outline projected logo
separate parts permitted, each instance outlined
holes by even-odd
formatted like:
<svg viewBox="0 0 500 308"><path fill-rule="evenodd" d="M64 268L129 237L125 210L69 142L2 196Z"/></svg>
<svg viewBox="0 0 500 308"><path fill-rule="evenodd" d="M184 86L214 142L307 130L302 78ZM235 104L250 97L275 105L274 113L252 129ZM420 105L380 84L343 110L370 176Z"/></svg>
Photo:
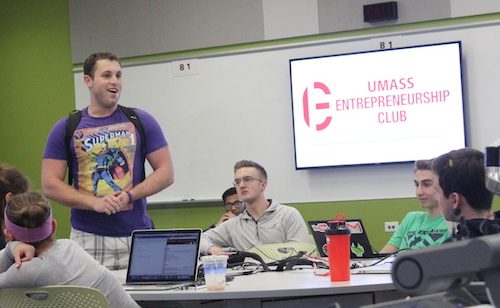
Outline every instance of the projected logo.
<svg viewBox="0 0 500 308"><path fill-rule="evenodd" d="M304 90L302 102L303 102L303 114L305 122L308 127L311 127L310 118L310 101L309 103L310 98L309 87ZM314 125L316 131L320 131L326 129L332 121L332 116L325 116L322 122ZM324 84L320 82L314 82L313 87L314 90L322 91L326 95L330 95L331 93L329 88ZM330 102L318 102L314 104L314 110L324 110L330 108Z"/></svg>

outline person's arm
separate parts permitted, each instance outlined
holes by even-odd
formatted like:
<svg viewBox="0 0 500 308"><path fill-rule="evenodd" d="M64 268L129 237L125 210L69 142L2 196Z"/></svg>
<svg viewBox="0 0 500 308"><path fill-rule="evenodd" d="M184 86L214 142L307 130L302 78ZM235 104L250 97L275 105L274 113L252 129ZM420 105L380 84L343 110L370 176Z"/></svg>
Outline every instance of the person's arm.
<svg viewBox="0 0 500 308"><path fill-rule="evenodd" d="M133 198L135 200L147 197L156 193L170 186L174 181L174 175L173 166L170 153L168 146L165 146L147 155L147 159L153 169L153 172L147 176L145 180L133 188L129 191Z"/></svg>
<svg viewBox="0 0 500 308"><path fill-rule="evenodd" d="M34 248L31 245L22 243L17 241L12 241L7 244L6 248L0 251L0 289L4 288L33 287L37 283L40 272L43 268L40 262L40 258L33 257L25 262L20 267L14 264L16 251L30 251L34 252ZM23 250L27 248L29 250ZM31 246L31 248L27 247Z"/></svg>
<svg viewBox="0 0 500 308"><path fill-rule="evenodd" d="M285 234L287 242L310 242L309 237L309 233L306 225L304 220L299 211L294 208L290 208L290 213L285 221L286 226L289 226L286 230L286 234Z"/></svg>
<svg viewBox="0 0 500 308"><path fill-rule="evenodd" d="M213 254L215 255L224 254L224 250L221 248L212 244L209 238L203 234L201 239L200 246L200 252L202 255Z"/></svg>
<svg viewBox="0 0 500 308"><path fill-rule="evenodd" d="M221 217L219 221L216 223L216 227L217 226L226 221L232 218L236 217L236 215L231 212L225 212Z"/></svg>
<svg viewBox="0 0 500 308"><path fill-rule="evenodd" d="M21 266L22 262L26 262L29 261L35 257L35 253L36 249L33 245L20 242L20 243L10 250L11 255L14 259L14 263L16 264L16 268L18 268Z"/></svg>
<svg viewBox="0 0 500 308"><path fill-rule="evenodd" d="M393 234L387 243L382 249L379 253L393 253L398 251L402 244L405 233L406 233L412 217L411 212L407 213L401 222L400 225Z"/></svg>
<svg viewBox="0 0 500 308"><path fill-rule="evenodd" d="M227 255L228 253L226 252L221 248L217 246L212 246L208 249L208 253L212 255Z"/></svg>
<svg viewBox="0 0 500 308"><path fill-rule="evenodd" d="M67 167L67 161L63 160L44 158L42 161L42 168L41 172L42 176L42 188L43 192L46 197L55 201L68 207L105 213L109 215L117 212L123 206L121 201L116 193L107 195L99 198L95 196L84 194L75 189L64 181Z"/></svg>
<svg viewBox="0 0 500 308"><path fill-rule="evenodd" d="M5 247L4 249L0 250L0 273L2 273L6 271L13 263L13 261L11 257L9 256L7 247L6 249Z"/></svg>
<svg viewBox="0 0 500 308"><path fill-rule="evenodd" d="M398 251L399 250L398 247L393 246L387 243L382 249L379 253L393 253Z"/></svg>
<svg viewBox="0 0 500 308"><path fill-rule="evenodd" d="M209 250L212 246L211 242L210 241L207 237L204 236L204 232L200 240L200 254L204 255L209 254Z"/></svg>
<svg viewBox="0 0 500 308"><path fill-rule="evenodd" d="M35 255L35 247L29 244L27 244L17 241L10 241L0 253L0 272L4 272L14 263L16 264L16 268L20 267L22 262L30 261Z"/></svg>
<svg viewBox="0 0 500 308"><path fill-rule="evenodd" d="M403 228L400 226L393 234L389 240L379 253L393 253L398 251L401 244L403 240L404 235Z"/></svg>
<svg viewBox="0 0 500 308"><path fill-rule="evenodd" d="M200 249L203 254L208 254L206 253L215 254L219 254L223 253L221 248L228 247L232 247L232 244L230 234L227 229L227 222L214 228L210 229L202 234L202 240Z"/></svg>

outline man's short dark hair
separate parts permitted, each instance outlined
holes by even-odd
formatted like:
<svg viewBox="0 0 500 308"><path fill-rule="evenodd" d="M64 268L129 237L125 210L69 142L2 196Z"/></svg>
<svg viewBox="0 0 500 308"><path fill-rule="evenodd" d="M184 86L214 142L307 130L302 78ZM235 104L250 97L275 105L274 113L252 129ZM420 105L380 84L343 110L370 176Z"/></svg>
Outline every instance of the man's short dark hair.
<svg viewBox="0 0 500 308"><path fill-rule="evenodd" d="M112 53L108 52L98 52L93 54L92 54L88 57L87 58L84 63L83 68L84 75L90 76L93 80L95 71L95 66L98 60L106 59L112 61L116 61L121 64L117 56Z"/></svg>
<svg viewBox="0 0 500 308"><path fill-rule="evenodd" d="M415 172L419 170L427 170L432 171L432 161L431 159L428 159L424 160L416 160L414 164L414 170Z"/></svg>
<svg viewBox="0 0 500 308"><path fill-rule="evenodd" d="M232 187L228 189L222 194L222 199L225 203L225 199L229 196L231 196L237 194L236 188L234 187Z"/></svg>
<svg viewBox="0 0 500 308"><path fill-rule="evenodd" d="M490 210L492 205L493 195L486 187L485 182L484 154L477 150L470 148L465 148L457 150L453 150L434 159L432 166L433 172L437 174L439 178L439 184L445 197L448 198L451 193L455 192L461 194L467 201L472 208L476 210Z"/></svg>
<svg viewBox="0 0 500 308"><path fill-rule="evenodd" d="M6 202L5 198L8 193L17 194L23 193L29 191L30 187L30 183L28 178L24 175L16 168L7 164L0 162L0 217L0 221L3 221L4 213L4 207ZM0 234L0 238L2 238L3 232Z"/></svg>
<svg viewBox="0 0 500 308"><path fill-rule="evenodd" d="M248 167L252 167L257 169L265 181L266 179L267 181L267 173L265 169L259 164L255 162L248 160L242 160L237 162L236 162L234 166L234 172L235 172L239 169Z"/></svg>

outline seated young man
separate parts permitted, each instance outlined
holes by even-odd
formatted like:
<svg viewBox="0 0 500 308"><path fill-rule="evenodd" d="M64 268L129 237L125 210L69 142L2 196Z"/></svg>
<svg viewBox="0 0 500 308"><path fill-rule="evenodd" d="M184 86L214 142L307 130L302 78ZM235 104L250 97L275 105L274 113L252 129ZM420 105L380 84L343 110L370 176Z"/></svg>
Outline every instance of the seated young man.
<svg viewBox="0 0 500 308"><path fill-rule="evenodd" d="M447 226L447 224L442 214L436 199L436 190L434 186L436 178L432 170L432 160L419 160L415 162L415 177L414 181L416 188L416 193L417 199L423 208L427 210L426 212L420 211L409 212L402 221L399 227L381 251L381 253L393 253L403 249L415 249L440 244L449 238L451 234Z"/></svg>
<svg viewBox="0 0 500 308"><path fill-rule="evenodd" d="M225 210L224 214L221 217L218 222L212 225L203 231L206 231L217 226L226 221L239 215L245 210L245 206L243 202L239 200L235 187L231 187L223 193L222 198Z"/></svg>
<svg viewBox="0 0 500 308"><path fill-rule="evenodd" d="M266 199L264 192L267 186L267 173L262 166L252 161L243 160L236 163L234 167L234 182L240 201L244 202L246 209L241 215L203 233L201 248L201 253L219 254L224 253L221 248L230 247L240 251L244 251L256 246L264 244L294 242L309 242L307 227L300 213L295 208L283 205L273 200Z"/></svg>
<svg viewBox="0 0 500 308"><path fill-rule="evenodd" d="M457 230L453 235L453 239L472 238L483 235L500 233L500 222L491 211L493 198L493 193L486 188L485 181L484 156L482 152L469 148L462 148L464 149L454 150L435 158L432 165L433 172L437 175L436 188L438 203L446 220L451 221L458 222Z"/></svg>

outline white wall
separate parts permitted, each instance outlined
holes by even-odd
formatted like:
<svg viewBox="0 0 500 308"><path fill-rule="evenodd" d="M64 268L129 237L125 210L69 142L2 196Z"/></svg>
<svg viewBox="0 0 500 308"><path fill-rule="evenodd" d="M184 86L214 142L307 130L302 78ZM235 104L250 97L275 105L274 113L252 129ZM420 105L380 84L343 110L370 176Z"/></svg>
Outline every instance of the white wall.
<svg viewBox="0 0 500 308"><path fill-rule="evenodd" d="M496 12L500 12L500 1L496 0L450 0L451 8L451 17L456 17L476 15L492 13Z"/></svg>
<svg viewBox="0 0 500 308"><path fill-rule="evenodd" d="M169 61L123 68L124 89L121 104L139 107L151 112L161 124L170 144L177 178L173 186L149 198L149 202L176 201L193 198L207 200L220 198L218 194L230 185L233 165L237 160L250 159L259 162L268 169L269 179L268 196L284 202L303 202L414 197L414 188L408 184L413 177L411 164L346 167L295 171L289 71L288 59L378 49L380 41L392 41L394 47L401 47L459 40L463 42L464 94L469 145L480 150L498 137L500 106L492 101L500 95L498 71L500 42L496 40L485 40L484 37L495 37L500 30L500 19L495 23L475 23L451 27L424 28L411 31L349 37L320 42L249 50L230 54L209 55L192 60L196 67L196 74L175 77L175 64ZM74 74L77 107L88 105L88 91L81 82L81 71Z"/></svg>
<svg viewBox="0 0 500 308"><path fill-rule="evenodd" d="M263 7L265 38L267 40L283 38L319 34L318 9L317 0L263 0ZM285 7L294 9L283 9Z"/></svg>
<svg viewBox="0 0 500 308"><path fill-rule="evenodd" d="M81 63L90 54L98 50L109 50L121 57L129 57L236 44L307 35L377 27L396 24L400 24L495 12L500 11L500 0L398 0L399 20L373 23L363 23L363 5L382 1L376 0L185 0L70 0L69 4L72 59L73 63Z"/></svg>

